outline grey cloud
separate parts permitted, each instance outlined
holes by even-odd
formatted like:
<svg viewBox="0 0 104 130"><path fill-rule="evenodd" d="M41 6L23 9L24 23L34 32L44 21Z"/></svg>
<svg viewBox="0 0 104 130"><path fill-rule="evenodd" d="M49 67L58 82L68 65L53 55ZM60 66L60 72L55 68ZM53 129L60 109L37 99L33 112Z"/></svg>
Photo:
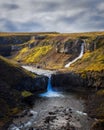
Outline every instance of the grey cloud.
<svg viewBox="0 0 104 130"><path fill-rule="evenodd" d="M19 22L15 23L9 20L1 19L0 20L2 23L3 21L3 27L5 32L6 30L12 32L13 31L14 32L18 31L19 32L29 31L27 32L35 31L33 32L38 31L42 31L40 30L44 27L40 24L35 22L31 22L17 23ZM0 31L3 31L2 28Z"/></svg>
<svg viewBox="0 0 104 130"><path fill-rule="evenodd" d="M104 3L103 0L56 0L17 0L19 1L13 0L15 1L10 0L8 1L0 0L0 12L3 12L1 13L0 26L1 31L48 31L69 32L84 31L89 30L87 31L99 30L104 29L103 18L104 18L103 7L102 3Z"/></svg>
<svg viewBox="0 0 104 130"><path fill-rule="evenodd" d="M2 27L0 25L0 31L11 31L9 32L13 31L13 32L17 30L17 27L13 22L6 19L0 19Z"/></svg>
<svg viewBox="0 0 104 130"><path fill-rule="evenodd" d="M27 29L30 33L32 31L36 32L34 31L39 31L43 30L43 26L39 23L35 22L30 22L32 21L24 23L18 25L18 27L19 31L23 31L21 30L27 31Z"/></svg>
<svg viewBox="0 0 104 130"><path fill-rule="evenodd" d="M19 8L19 6L15 4L5 4L7 3L3 4L3 8L5 8L9 10L15 10Z"/></svg>

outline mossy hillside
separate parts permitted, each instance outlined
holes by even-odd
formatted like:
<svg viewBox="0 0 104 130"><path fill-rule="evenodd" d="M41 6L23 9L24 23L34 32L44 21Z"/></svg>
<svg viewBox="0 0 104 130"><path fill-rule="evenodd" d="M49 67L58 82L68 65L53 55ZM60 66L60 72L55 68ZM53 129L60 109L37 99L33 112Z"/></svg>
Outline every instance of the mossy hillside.
<svg viewBox="0 0 104 130"><path fill-rule="evenodd" d="M20 51L16 57L15 56L15 60L17 60L17 61L22 59L22 62L25 63L29 64L30 63L36 63L40 62L42 57L46 55L52 48L52 46L50 45L46 45L48 46L38 46L34 48L30 49L28 47L24 48L21 50Z"/></svg>
<svg viewBox="0 0 104 130"><path fill-rule="evenodd" d="M32 64L36 65L37 64L41 64L39 65L47 68L50 69L60 69L64 67L64 62L69 59L70 56L71 58L71 55L67 55L63 53L57 53L56 51L56 47L58 43L62 43L60 45L60 49L64 48L64 45L65 41L69 41L70 37L65 35L64 37L62 34L54 34L52 35L53 34L49 35L44 39L42 40L38 40L35 42L39 43L35 45L33 40L33 42L34 46L31 48L29 48L29 43L28 46L23 48L23 49L18 52L18 53L14 58L15 60L20 62L24 64Z"/></svg>
<svg viewBox="0 0 104 130"><path fill-rule="evenodd" d="M18 113L21 109L21 100L22 96L29 96L29 93L24 92L20 92L16 89L15 85L16 85L24 79L24 77L28 77L32 79L36 76L35 75L23 69L14 62L7 59L1 56L0 57L0 130L2 126L9 120L10 120L10 116L14 115L15 112L15 114Z"/></svg>
<svg viewBox="0 0 104 130"><path fill-rule="evenodd" d="M16 63L6 59L0 56L0 79L1 79L7 83L7 84L11 86L12 85L19 84L17 83L21 81L20 80L24 77L29 77L34 78L35 76L35 75L25 70L16 64Z"/></svg>

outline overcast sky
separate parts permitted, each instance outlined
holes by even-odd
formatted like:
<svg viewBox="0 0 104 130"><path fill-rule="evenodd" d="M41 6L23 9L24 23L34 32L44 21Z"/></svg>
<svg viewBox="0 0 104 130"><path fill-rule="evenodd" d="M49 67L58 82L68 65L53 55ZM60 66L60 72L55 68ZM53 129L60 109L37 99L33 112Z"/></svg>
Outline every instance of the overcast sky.
<svg viewBox="0 0 104 130"><path fill-rule="evenodd" d="M66 32L77 32L96 31L103 31L104 29L104 0L0 0L0 31L21 32L42 32L47 31Z"/></svg>

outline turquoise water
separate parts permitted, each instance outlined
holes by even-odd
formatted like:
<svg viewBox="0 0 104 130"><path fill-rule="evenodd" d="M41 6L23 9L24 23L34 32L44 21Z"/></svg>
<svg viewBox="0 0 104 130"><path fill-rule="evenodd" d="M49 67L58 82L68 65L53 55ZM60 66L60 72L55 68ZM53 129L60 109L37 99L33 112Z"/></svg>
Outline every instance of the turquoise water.
<svg viewBox="0 0 104 130"><path fill-rule="evenodd" d="M47 88L47 92L40 94L40 97L56 97L63 96L58 92L54 91L51 84L51 77L49 77L48 82Z"/></svg>

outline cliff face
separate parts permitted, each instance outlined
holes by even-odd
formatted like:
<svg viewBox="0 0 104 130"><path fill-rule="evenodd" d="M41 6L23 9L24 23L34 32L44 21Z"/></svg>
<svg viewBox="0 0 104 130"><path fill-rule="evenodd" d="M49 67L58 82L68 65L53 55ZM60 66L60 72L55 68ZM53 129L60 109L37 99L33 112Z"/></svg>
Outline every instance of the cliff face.
<svg viewBox="0 0 104 130"><path fill-rule="evenodd" d="M31 36L0 36L0 55L5 56L10 56L13 49L13 46L16 45L18 46L19 45L30 40Z"/></svg>
<svg viewBox="0 0 104 130"><path fill-rule="evenodd" d="M73 90L77 90L82 87L82 89L87 89L85 88L94 89L96 91L100 89L104 88L104 70L100 71L89 71L78 73L72 72L68 73L64 73L63 75L63 73L52 75L52 82L53 88L58 90L65 91L70 91L71 89Z"/></svg>
<svg viewBox="0 0 104 130"><path fill-rule="evenodd" d="M25 42L30 40L31 36L0 36L0 44L21 44Z"/></svg>
<svg viewBox="0 0 104 130"><path fill-rule="evenodd" d="M11 54L11 46L9 45L2 45L4 44L0 45L0 55L5 56L10 56Z"/></svg>

